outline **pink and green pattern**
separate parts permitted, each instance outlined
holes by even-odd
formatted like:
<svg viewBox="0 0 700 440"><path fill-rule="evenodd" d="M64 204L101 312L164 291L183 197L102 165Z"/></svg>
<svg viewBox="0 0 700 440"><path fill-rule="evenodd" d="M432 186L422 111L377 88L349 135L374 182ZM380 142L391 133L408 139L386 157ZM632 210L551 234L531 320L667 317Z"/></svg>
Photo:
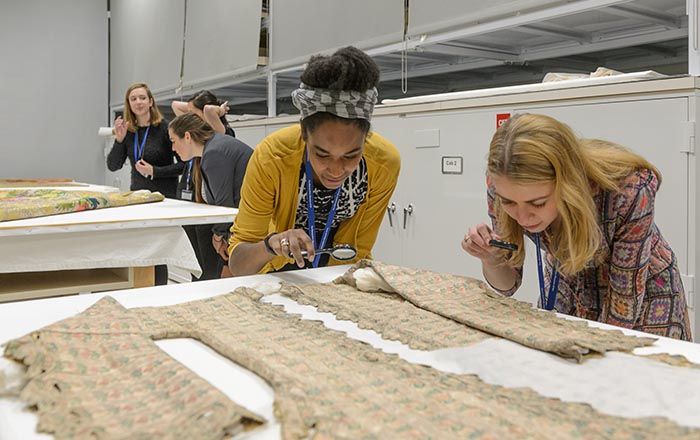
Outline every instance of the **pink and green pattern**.
<svg viewBox="0 0 700 440"><path fill-rule="evenodd" d="M144 190L120 193L108 193L96 191L74 191L58 189L6 189L0 191L0 221L7 221L89 210L162 201L164 198L160 193Z"/></svg>

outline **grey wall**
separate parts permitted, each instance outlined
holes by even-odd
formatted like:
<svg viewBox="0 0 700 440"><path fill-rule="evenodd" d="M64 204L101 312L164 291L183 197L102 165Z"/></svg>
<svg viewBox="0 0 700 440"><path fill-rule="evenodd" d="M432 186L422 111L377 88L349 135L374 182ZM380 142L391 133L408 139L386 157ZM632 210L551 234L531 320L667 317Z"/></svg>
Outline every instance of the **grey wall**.
<svg viewBox="0 0 700 440"><path fill-rule="evenodd" d="M0 150L4 159L0 162L0 178L28 178L67 177L86 182L104 183L104 165L103 140L96 135L98 127L107 124L107 0L0 0L0 139Z"/></svg>

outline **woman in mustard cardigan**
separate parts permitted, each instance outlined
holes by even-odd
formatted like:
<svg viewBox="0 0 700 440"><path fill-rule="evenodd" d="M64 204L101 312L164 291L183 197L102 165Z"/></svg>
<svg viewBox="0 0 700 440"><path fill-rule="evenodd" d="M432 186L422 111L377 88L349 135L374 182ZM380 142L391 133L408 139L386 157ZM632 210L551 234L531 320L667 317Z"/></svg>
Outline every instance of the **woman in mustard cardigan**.
<svg viewBox="0 0 700 440"><path fill-rule="evenodd" d="M397 183L400 166L399 152L394 145L376 133L370 131L370 120L377 98L378 68L371 58L356 48L346 47L329 56L313 56L301 77L302 84L292 95L294 105L301 111L301 123L272 133L256 147L247 169L241 192L239 212L235 219L229 244L229 266L233 276L341 264L326 254L315 255L315 250L348 243L357 249L356 259L369 257L387 206ZM307 260L301 255L306 250Z"/></svg>

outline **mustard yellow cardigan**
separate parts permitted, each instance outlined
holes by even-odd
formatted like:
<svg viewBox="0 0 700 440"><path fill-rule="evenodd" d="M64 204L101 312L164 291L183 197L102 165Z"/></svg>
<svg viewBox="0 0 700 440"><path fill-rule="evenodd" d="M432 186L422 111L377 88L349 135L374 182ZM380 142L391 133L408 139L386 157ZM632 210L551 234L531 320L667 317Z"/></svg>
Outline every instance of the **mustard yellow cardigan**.
<svg viewBox="0 0 700 440"><path fill-rule="evenodd" d="M247 167L242 187L238 214L231 228L232 234L229 243L229 255L241 242L254 243L262 241L268 234L292 229L295 225L299 187L299 176L306 145L302 138L300 124L271 133L256 147ZM371 251L391 197L396 186L400 168L400 156L396 147L390 142L372 131L367 137L363 152L368 174L368 194L353 217L341 223L334 237L334 243L347 243L355 246L359 254L353 262L363 258L371 258ZM260 273L266 273L280 268L293 259L277 256L261 268ZM350 262L339 262L330 258L329 264L345 264Z"/></svg>

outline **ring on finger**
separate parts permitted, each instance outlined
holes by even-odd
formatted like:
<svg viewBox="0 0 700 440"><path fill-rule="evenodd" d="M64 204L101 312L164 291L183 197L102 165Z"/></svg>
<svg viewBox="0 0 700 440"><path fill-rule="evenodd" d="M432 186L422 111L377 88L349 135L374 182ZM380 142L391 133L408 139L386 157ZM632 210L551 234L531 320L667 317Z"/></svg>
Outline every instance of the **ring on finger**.
<svg viewBox="0 0 700 440"><path fill-rule="evenodd" d="M283 237L280 241L280 246L289 246L289 242L287 238L285 237Z"/></svg>

